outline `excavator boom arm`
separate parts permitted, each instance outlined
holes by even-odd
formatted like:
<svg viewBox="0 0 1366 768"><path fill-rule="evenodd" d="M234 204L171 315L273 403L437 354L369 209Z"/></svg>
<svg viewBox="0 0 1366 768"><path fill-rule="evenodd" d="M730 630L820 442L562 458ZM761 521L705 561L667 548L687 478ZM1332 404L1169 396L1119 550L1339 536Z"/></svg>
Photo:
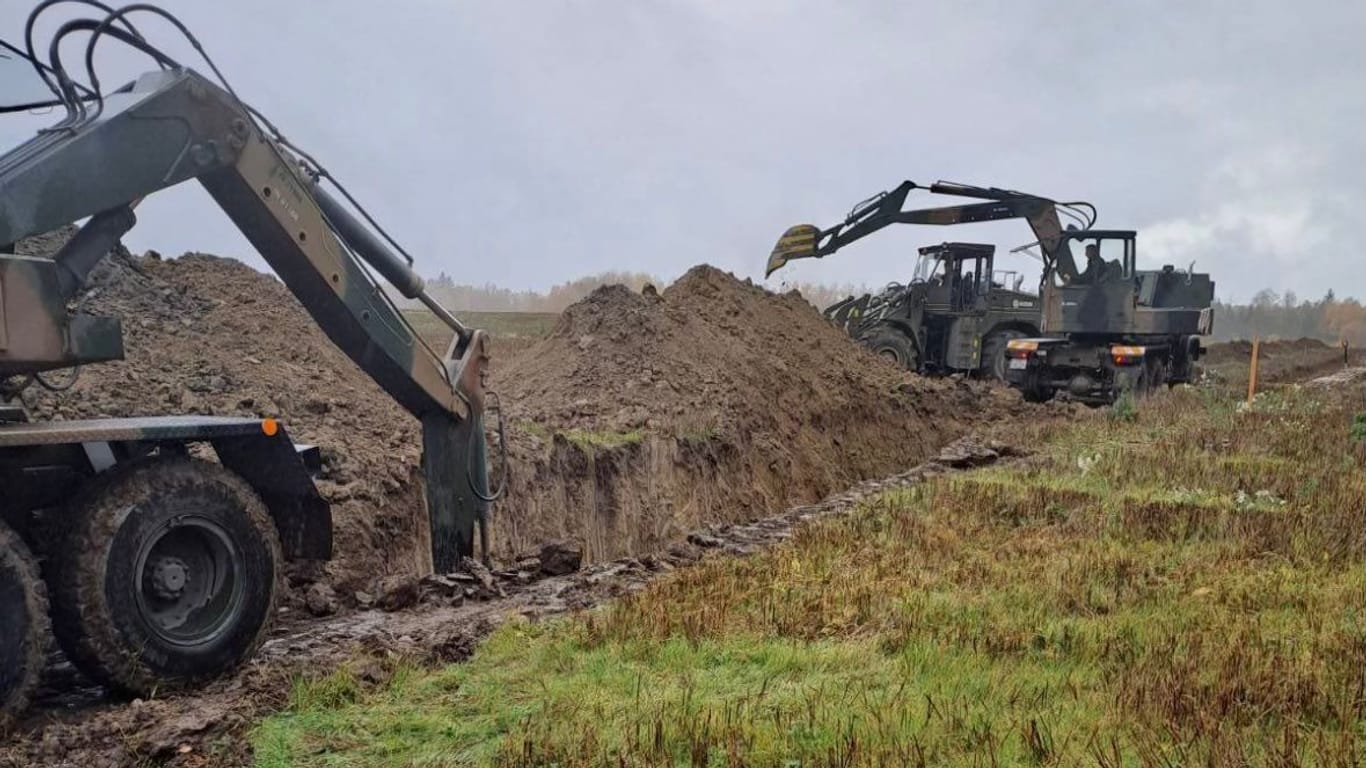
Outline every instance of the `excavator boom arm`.
<svg viewBox="0 0 1366 768"><path fill-rule="evenodd" d="M1076 274L1076 265L1062 236L1062 227L1058 213L1058 206L1090 206L1083 203L1060 204L1048 199L1014 191L943 182L922 187L911 181L905 181L894 189L880 194L856 207L843 222L823 230L809 224L790 227L779 240L770 256L766 269L766 277L794 259L825 257L854 242L893 224L956 225L1019 218L1026 219L1043 251L1048 265L1066 277ZM987 201L962 205L903 210L908 194L916 189L924 189L931 193L975 198Z"/></svg>

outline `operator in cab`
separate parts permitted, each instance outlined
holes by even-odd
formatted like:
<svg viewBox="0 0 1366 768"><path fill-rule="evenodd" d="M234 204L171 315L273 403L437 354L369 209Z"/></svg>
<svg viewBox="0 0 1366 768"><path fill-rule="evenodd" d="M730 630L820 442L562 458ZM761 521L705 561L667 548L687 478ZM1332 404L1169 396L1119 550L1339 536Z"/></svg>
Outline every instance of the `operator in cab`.
<svg viewBox="0 0 1366 768"><path fill-rule="evenodd" d="M1096 283L1105 272L1106 265L1099 255L1099 243L1092 243L1085 246L1086 267L1078 276L1077 282L1083 284Z"/></svg>

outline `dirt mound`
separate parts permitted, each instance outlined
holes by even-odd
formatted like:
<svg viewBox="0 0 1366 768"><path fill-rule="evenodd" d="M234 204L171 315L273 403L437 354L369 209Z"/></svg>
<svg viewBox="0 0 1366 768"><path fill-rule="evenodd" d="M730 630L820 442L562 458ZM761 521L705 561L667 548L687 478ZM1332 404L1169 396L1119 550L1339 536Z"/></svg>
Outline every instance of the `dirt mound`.
<svg viewBox="0 0 1366 768"><path fill-rule="evenodd" d="M93 276L80 308L85 312L123 318L126 352L124 361L85 367L72 389L55 395L31 386L25 393L26 404L37 419L64 419L187 413L281 418L295 441L319 446L323 457L322 494L333 504L336 560L328 566L339 582L354 574L380 575L413 567L407 558L421 505L420 487L415 481L420 453L419 432L413 419L396 405L326 338L280 281L233 260L193 253L171 261L118 253L107 259Z"/></svg>
<svg viewBox="0 0 1366 768"><path fill-rule="evenodd" d="M1278 339L1262 341L1259 345L1259 356L1274 356L1288 354L1311 354L1323 352L1331 347L1320 339L1306 338L1291 340ZM1210 344L1206 349L1203 357L1208 363L1216 365L1232 362L1250 360L1252 342L1247 340L1236 340Z"/></svg>
<svg viewBox="0 0 1366 768"><path fill-rule="evenodd" d="M798 294L776 295L704 265L661 292L604 287L566 311L550 336L508 362L495 357L492 382L507 404L513 473L509 497L495 508L494 554L509 558L553 539L582 541L590 561L658 549L699 524L746 521L915 464L979 421L1022 406L1009 392L971 382L921 379L898 370L864 351L827 323ZM340 591L370 588L386 576L413 572L418 527L425 518L419 467L421 447L418 425L326 338L279 280L230 259L192 253L173 260L119 253L104 262L81 303L84 311L124 318L127 360L87 367L71 390L53 395L31 387L25 398L35 417L44 419L189 413L280 417L296 441L320 446L325 464L320 489L333 506L336 556L325 572Z"/></svg>
<svg viewBox="0 0 1366 768"><path fill-rule="evenodd" d="M1295 383L1340 370L1345 365L1361 365L1366 359L1366 351L1350 347L1345 360L1341 347L1311 338L1303 338L1295 340L1268 340L1259 344L1259 384L1264 385ZM1242 340L1209 345L1201 359L1201 365L1213 379L1232 383L1246 382L1250 367L1252 343Z"/></svg>
<svg viewBox="0 0 1366 768"><path fill-rule="evenodd" d="M682 436L755 434L759 430L791 435L806 427L820 430L838 423L852 409L903 411L915 416L913 393L933 397L946 391L942 383L911 377L865 353L829 324L797 294L775 295L707 265L693 269L661 293L638 294L618 285L601 288L565 312L551 336L499 372L495 381L506 391L510 412L548 426L623 433L643 429Z"/></svg>
<svg viewBox="0 0 1366 768"><path fill-rule="evenodd" d="M495 526L515 538L505 543L515 547L540 537L585 536L594 557L605 557L649 548L681 530L707 522L749 519L918 462L977 422L1021 406L1006 390L973 382L915 377L870 354L832 326L797 293L777 295L709 266L697 266L661 293L608 285L567 310L550 336L495 372L494 387L501 390L516 435L513 501L502 514L511 524ZM555 477L548 468L581 463L593 482L563 487L558 508L524 505L522 500ZM645 481L622 483L619 479L636 471Z"/></svg>

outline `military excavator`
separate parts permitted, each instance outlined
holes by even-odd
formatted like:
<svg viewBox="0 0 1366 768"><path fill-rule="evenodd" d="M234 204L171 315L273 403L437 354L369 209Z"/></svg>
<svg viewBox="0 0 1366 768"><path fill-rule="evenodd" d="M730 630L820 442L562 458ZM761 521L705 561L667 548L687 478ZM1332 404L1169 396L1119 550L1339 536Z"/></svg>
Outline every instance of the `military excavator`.
<svg viewBox="0 0 1366 768"><path fill-rule="evenodd" d="M483 424L487 359L485 332L465 326L428 293L410 258L313 156L285 138L266 117L239 98L189 30L167 11L144 3L119 9L81 0L99 13L63 22L41 58L32 44L37 17L64 0L46 0L28 18L23 46L0 40L0 97L8 111L50 107L62 118L0 157L0 515L0 729L24 707L44 662L50 628L68 658L89 677L115 690L141 695L195 685L237 667L255 652L275 612L285 559L327 559L332 550L330 509L313 484L311 452L293 445L285 426L272 418L182 416L31 422L19 396L27 386L61 388L66 371L124 357L120 319L89 316L72 307L90 273L135 222L134 208L142 198L183 182L197 180L339 348L421 423L431 568L448 572L473 551L477 531L486 551L487 505L502 492L489 489ZM137 32L131 17L160 17L184 33L214 75L211 79L173 59ZM93 61L99 43L120 43L152 60L153 69L114 90L103 90ZM427 307L455 332L444 352L428 347L383 290L381 280ZM50 258L16 255L13 243L83 221L78 231ZM63 58L61 43L84 40L84 83Z"/></svg>
<svg viewBox="0 0 1366 768"><path fill-rule="evenodd" d="M948 242L921 248L914 276L906 285L892 284L879 294L850 297L827 308L824 313L872 351L905 368L921 373L974 372L1004 381L1006 377L1005 349L1012 340L1035 336L1040 332L1040 297L995 280L995 247L988 244ZM1095 208L1084 202L1060 203L1031 194L940 181L926 188L909 181L857 204L841 223L823 230L807 224L792 227L784 234L768 260L766 277L794 259L825 257L892 224L952 225L1020 218L1027 220L1041 241L1063 231L1058 211L1087 226L1095 221ZM922 189L934 194L980 198L990 202L903 211L910 193Z"/></svg>
<svg viewBox="0 0 1366 768"><path fill-rule="evenodd" d="M1040 287L1041 310L1038 335L1011 334L1006 338L986 336L983 358L993 365L1000 364L1006 382L1032 401L1046 401L1061 392L1078 401L1094 404L1112 403L1125 392L1141 394L1159 386L1190 381L1201 352L1200 337L1212 333L1213 282L1207 274L1165 266L1158 270L1136 269L1136 231L1095 229L1096 209L1087 202L1063 202L1012 190L939 182L923 187L909 180L856 206L844 221L825 229L803 224L787 229L769 256L766 276L795 259L824 257L891 224L955 225L1024 217L1033 231L1035 242L1016 250L1038 247L1043 265ZM977 198L981 203L902 211L909 194L919 188L934 194ZM917 345L926 344L928 323L902 322L894 327ZM1083 246L1086 268L1079 269L1071 248L1075 242ZM953 319L975 331L977 318ZM1064 229L1060 214L1071 220Z"/></svg>

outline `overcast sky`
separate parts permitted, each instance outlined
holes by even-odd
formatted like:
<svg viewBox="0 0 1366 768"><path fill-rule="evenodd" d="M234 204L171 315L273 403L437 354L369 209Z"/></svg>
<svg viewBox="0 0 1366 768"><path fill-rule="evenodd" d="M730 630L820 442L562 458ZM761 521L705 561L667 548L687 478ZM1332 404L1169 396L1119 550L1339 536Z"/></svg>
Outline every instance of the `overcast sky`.
<svg viewBox="0 0 1366 768"><path fill-rule="evenodd" d="M1366 297L1360 211L1366 210L1366 1L1187 3L818 1L770 0L599 0L558 1L340 0L316 2L164 0L201 38L239 93L325 162L433 274L443 270L459 281L536 289L604 269L635 269L671 279L700 261L758 279L773 241L791 223L834 224L856 202L908 178L925 184L940 178L1095 202L1101 226L1138 229L1141 264L1190 263L1213 273L1221 298L1244 301L1261 288ZM908 277L915 247L949 239L997 243L1002 251L1031 239L1023 222L950 228L899 227L821 261L796 262L771 279L879 284ZM146 200L127 242L134 250L209 251L262 263L198 186L187 185ZM171 28L148 16L142 32L186 63L195 57ZM0 119L0 138L7 147L56 117ZM105 56L102 81L121 83L139 70L134 56ZM0 8L0 36L16 43L27 9L13 1ZM50 33L67 12L55 11L39 30Z"/></svg>

